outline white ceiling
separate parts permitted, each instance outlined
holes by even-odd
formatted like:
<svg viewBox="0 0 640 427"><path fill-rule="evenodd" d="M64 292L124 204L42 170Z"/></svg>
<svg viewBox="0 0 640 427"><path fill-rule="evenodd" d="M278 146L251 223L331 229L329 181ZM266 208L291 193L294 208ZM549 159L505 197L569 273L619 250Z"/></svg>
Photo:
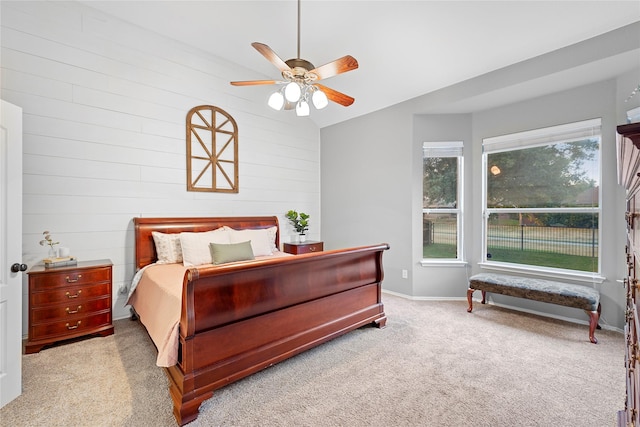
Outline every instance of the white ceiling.
<svg viewBox="0 0 640 427"><path fill-rule="evenodd" d="M320 112L311 107L311 119L321 127L341 122L576 43L640 20L640 1L429 1L301 0L300 56L318 67L350 53L359 61L359 69L324 80L323 84L355 98L355 103L348 108L334 103ZM183 42L245 67L233 80L280 79L279 71L250 45L255 41L265 43L284 60L297 57L297 0L265 1L190 1L186 0L158 1L84 0L85 4L141 27ZM247 97L265 98L270 89L254 86L232 88ZM601 79L599 75L621 70L618 62L617 70L605 65L590 68L588 80ZM640 66L640 55L627 55L622 65ZM282 114L296 114L289 110Z"/></svg>

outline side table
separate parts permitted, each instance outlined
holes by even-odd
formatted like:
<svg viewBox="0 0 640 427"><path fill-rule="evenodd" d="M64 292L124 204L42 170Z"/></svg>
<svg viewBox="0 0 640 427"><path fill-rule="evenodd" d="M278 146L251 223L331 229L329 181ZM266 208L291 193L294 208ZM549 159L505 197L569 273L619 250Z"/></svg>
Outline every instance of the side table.
<svg viewBox="0 0 640 427"><path fill-rule="evenodd" d="M323 251L323 242L317 241L305 241L307 242L293 243L284 243L283 248L284 252L296 255L314 252L318 252Z"/></svg>
<svg viewBox="0 0 640 427"><path fill-rule="evenodd" d="M25 348L25 354L40 352L43 347L60 341L91 334L105 336L113 334L112 311L112 264L110 260L80 261L77 265L51 268L46 268L42 265L35 266L28 272L29 292L28 313L29 318L28 339Z"/></svg>

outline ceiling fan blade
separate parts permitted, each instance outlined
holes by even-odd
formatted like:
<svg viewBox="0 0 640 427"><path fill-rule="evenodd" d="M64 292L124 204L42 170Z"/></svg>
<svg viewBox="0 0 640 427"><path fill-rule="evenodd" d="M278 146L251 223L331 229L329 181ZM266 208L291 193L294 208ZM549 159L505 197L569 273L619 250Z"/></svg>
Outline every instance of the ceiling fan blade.
<svg viewBox="0 0 640 427"><path fill-rule="evenodd" d="M358 63L356 59L350 55L346 55L346 56L316 68L308 72L317 75L318 80L327 78L346 72L357 69L358 67Z"/></svg>
<svg viewBox="0 0 640 427"><path fill-rule="evenodd" d="M236 81L230 82L231 85L238 86L242 86L261 85L268 85L282 83L281 81L271 80L254 80L252 81Z"/></svg>
<svg viewBox="0 0 640 427"><path fill-rule="evenodd" d="M347 95L327 87L319 84L314 85L324 92L328 99L334 102L344 106L350 106L355 100L355 99Z"/></svg>
<svg viewBox="0 0 640 427"><path fill-rule="evenodd" d="M251 45L259 52L269 61L278 68L281 72L290 70L290 68L270 47L263 43L255 42Z"/></svg>

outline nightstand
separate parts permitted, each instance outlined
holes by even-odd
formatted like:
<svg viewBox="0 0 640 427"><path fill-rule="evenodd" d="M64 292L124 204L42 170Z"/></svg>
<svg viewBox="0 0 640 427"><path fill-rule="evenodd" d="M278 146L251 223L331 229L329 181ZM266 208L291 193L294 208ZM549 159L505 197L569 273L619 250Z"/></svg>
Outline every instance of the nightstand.
<svg viewBox="0 0 640 427"><path fill-rule="evenodd" d="M25 354L39 352L44 346L65 340L92 334L107 336L113 334L112 313L112 264L110 260L80 261L77 265L53 268L46 268L42 265L35 266L28 272L29 292L29 300L28 305L29 317L28 340L25 347Z"/></svg>
<svg viewBox="0 0 640 427"><path fill-rule="evenodd" d="M307 242L293 243L284 243L284 247L283 245L284 252L296 255L314 252L318 252L323 251L323 242L313 241L305 241Z"/></svg>

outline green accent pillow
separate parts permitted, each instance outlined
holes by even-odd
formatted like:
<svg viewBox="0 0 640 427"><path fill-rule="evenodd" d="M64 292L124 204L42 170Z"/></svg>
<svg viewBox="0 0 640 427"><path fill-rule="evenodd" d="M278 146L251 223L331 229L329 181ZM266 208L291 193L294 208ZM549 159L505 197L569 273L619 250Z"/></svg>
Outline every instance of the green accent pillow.
<svg viewBox="0 0 640 427"><path fill-rule="evenodd" d="M235 261L251 260L255 259L250 240L245 242L227 244L211 243L209 245L213 263L217 265Z"/></svg>

